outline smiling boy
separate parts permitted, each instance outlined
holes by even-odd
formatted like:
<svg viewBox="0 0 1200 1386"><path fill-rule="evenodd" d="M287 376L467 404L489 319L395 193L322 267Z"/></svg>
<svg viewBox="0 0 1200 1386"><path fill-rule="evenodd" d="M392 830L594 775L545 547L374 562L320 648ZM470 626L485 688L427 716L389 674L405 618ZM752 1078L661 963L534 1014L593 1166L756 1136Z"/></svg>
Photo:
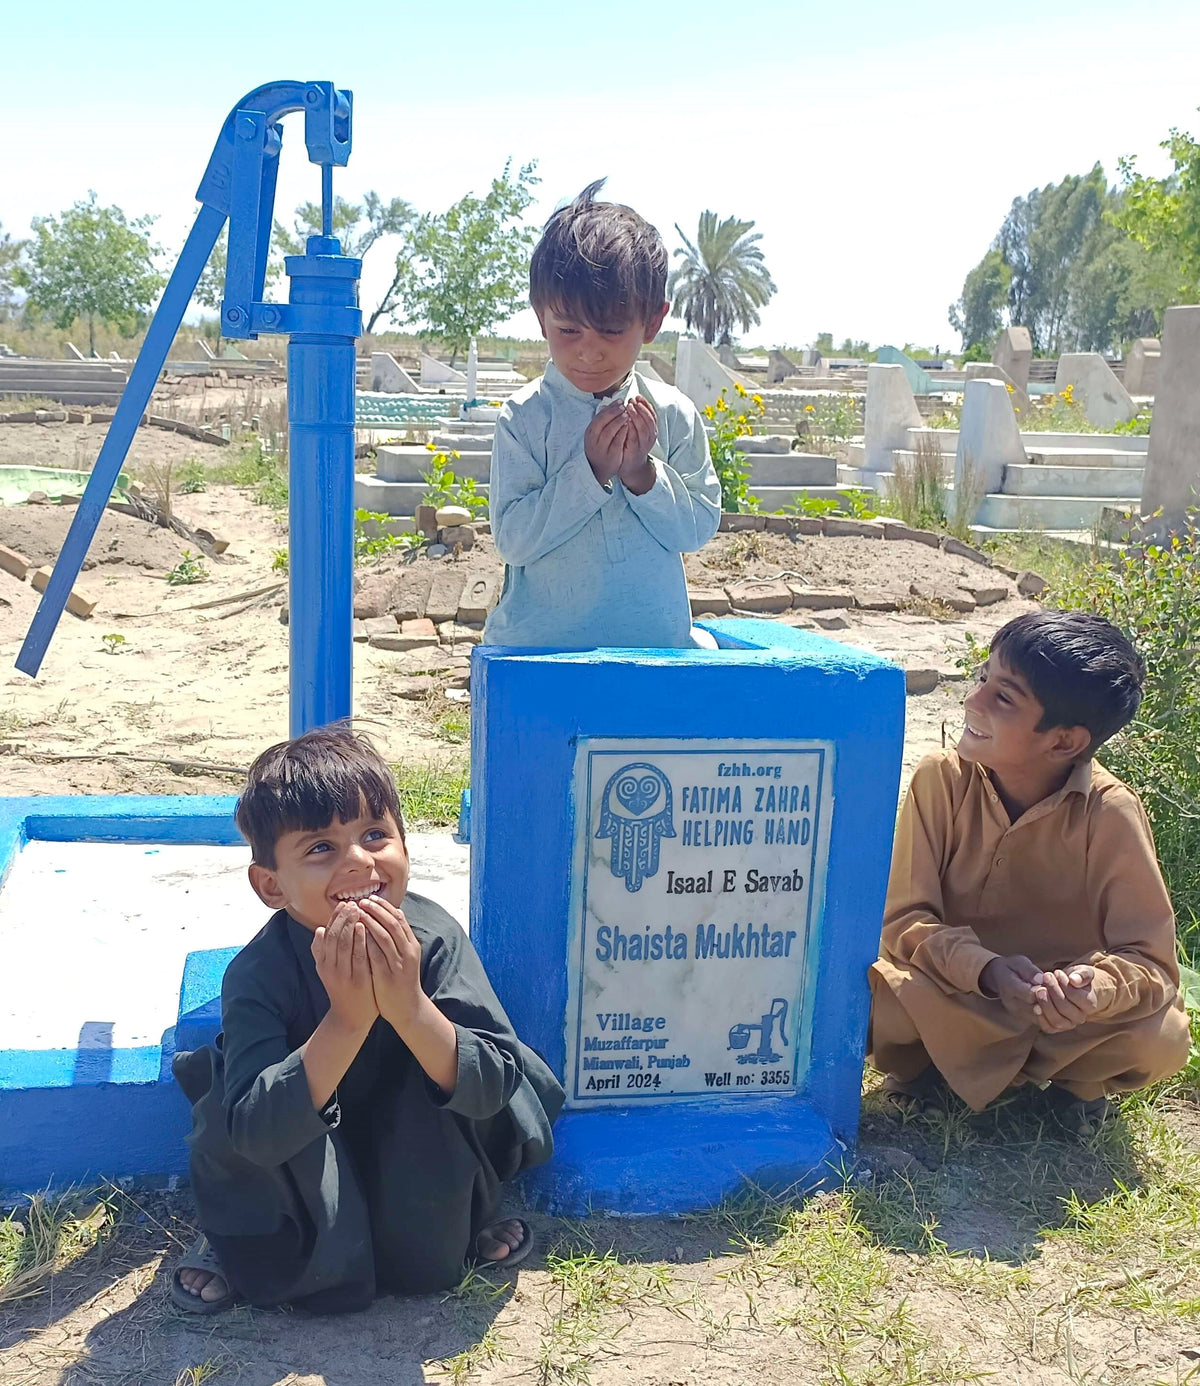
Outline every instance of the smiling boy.
<svg viewBox="0 0 1200 1386"><path fill-rule="evenodd" d="M1129 722L1140 704L1144 667L1129 641L1110 623L1090 613L1037 611L1016 618L999 631L965 707L965 730L956 750L928 756L916 770L898 821L879 960L872 966L871 1058L886 1075L885 1090L898 1106L920 1106L938 1075L976 1111L1014 1084L1054 1085L1060 1117L1073 1130L1086 1131L1105 1115L1107 1095L1140 1088L1180 1069L1189 1054L1188 1018L1179 995L1174 920L1144 810L1135 793L1091 758L1100 745Z"/></svg>
<svg viewBox="0 0 1200 1386"><path fill-rule="evenodd" d="M506 401L495 429L488 496L494 542L507 567L503 592L485 627L489 644L585 649L599 645L679 648L712 641L693 633L681 554L699 549L717 532L721 493L699 412L687 396L636 368L641 348L655 339L666 314L667 253L658 232L629 207L594 201L602 180L550 217L531 261L530 297L552 357L544 375Z"/></svg>
<svg viewBox="0 0 1200 1386"><path fill-rule="evenodd" d="M494 1221L501 1181L548 1158L563 1091L538 1056L519 1042L465 933L440 906L408 891L409 861L395 785L387 766L369 742L345 728L329 726L268 749L253 764L235 816L252 849L250 885L275 915L227 967L222 986L222 1030L216 1046L176 1056L174 1074L192 1104L191 1181L203 1237L182 1259L173 1279L172 1299L184 1311L209 1314L241 1298L259 1306L284 1304L325 1313L364 1308L378 1291L423 1292L455 1284L469 1261L514 1263L529 1252L533 1234L521 1219Z"/></svg>

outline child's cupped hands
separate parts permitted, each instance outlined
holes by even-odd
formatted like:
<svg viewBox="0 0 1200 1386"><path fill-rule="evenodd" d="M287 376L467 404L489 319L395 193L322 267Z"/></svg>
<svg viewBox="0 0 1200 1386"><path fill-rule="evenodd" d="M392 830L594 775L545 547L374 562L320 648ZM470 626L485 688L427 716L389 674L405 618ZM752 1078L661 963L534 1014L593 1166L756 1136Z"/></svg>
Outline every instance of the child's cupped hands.
<svg viewBox="0 0 1200 1386"><path fill-rule="evenodd" d="M644 494L654 483L656 478L650 452L657 438L657 419L652 405L644 397L636 396L626 405L627 427L619 475L624 485L636 494Z"/></svg>
<svg viewBox="0 0 1200 1386"><path fill-rule="evenodd" d="M421 984L421 951L420 944L401 910L378 895L360 901L359 906L367 933L367 952L379 1013L401 1036L417 1015L424 995Z"/></svg>
<svg viewBox="0 0 1200 1386"><path fill-rule="evenodd" d="M335 910L329 924L314 931L311 949L318 975L329 997L331 1014L350 1031L367 1031L379 1015L368 954L368 935L357 906L351 902L343 902Z"/></svg>
<svg viewBox="0 0 1200 1386"><path fill-rule="evenodd" d="M585 431L584 439L585 453L594 475L601 484L605 484L617 474L623 463L626 438L630 427L626 407L623 403L615 402L598 411Z"/></svg>
<svg viewBox="0 0 1200 1386"><path fill-rule="evenodd" d="M1035 1012L1039 1028L1047 1033L1057 1033L1077 1028L1092 1018L1098 1004L1094 983L1095 969L1087 965L1076 965L1066 969L1055 969L1043 972L1034 988Z"/></svg>

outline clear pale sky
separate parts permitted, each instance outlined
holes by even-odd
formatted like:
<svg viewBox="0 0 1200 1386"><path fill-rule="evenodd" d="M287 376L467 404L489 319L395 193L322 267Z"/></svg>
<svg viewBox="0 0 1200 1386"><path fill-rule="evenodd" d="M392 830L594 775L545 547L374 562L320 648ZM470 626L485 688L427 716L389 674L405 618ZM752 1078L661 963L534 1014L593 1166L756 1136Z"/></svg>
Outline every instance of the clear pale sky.
<svg viewBox="0 0 1200 1386"><path fill-rule="evenodd" d="M0 220L4 230L24 235L32 215L58 212L91 189L131 214L156 213L156 238L175 253L195 212L194 192L222 120L243 93L271 79L331 79L355 94L354 147L349 167L335 174L337 192L352 198L368 188L438 211L469 190L483 191L506 160L537 160L542 181L535 222L593 178L608 175L608 193L654 220L673 249L676 221L691 235L703 209L755 220L778 292L748 340L798 345L822 331L880 342L958 345L945 314L1015 196L1101 161L1113 183L1119 154L1136 154L1146 172L1166 171L1158 145L1172 125L1200 133L1200 6L1193 0L1062 0L1053 6L766 0L745 7L700 0L611 0L602 6L517 0L341 5L168 5L132 0L106 6L59 0L52 6L6 6ZM318 170L306 163L299 116L287 120L277 211L319 194ZM382 242L367 259L362 296L368 307L386 282L394 248ZM537 331L528 311L509 330Z"/></svg>

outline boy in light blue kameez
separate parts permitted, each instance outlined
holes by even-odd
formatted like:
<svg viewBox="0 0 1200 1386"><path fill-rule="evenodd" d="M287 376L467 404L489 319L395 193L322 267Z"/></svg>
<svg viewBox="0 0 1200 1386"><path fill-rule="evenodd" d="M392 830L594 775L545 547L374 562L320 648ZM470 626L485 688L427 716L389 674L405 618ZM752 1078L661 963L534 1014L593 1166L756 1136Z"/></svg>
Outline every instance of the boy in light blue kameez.
<svg viewBox="0 0 1200 1386"><path fill-rule="evenodd" d="M712 642L693 632L681 554L699 549L717 532L720 516L720 491L699 412L687 396L640 371L635 363L643 345L654 340L666 315L667 254L659 233L628 207L595 201L597 182L549 220L531 263L531 299L552 358L545 373L506 402L496 427L490 474L490 509L495 546L506 564L504 591L487 624L485 638L491 644L561 648L617 646L682 648Z"/></svg>

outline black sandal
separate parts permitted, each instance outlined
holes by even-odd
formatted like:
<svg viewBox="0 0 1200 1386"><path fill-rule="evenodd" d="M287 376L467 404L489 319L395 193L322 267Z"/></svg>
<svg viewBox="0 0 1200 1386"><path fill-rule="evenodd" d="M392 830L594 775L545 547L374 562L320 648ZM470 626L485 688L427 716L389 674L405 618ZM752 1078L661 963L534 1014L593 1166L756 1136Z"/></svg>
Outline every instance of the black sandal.
<svg viewBox="0 0 1200 1386"><path fill-rule="evenodd" d="M500 1258L488 1258L478 1255L468 1263L469 1269L477 1273L503 1270L526 1259L533 1249L535 1242L534 1232L525 1220L518 1218L501 1218L482 1230L480 1235L503 1222L515 1222L520 1226L522 1235L521 1240L515 1248L510 1248L508 1255Z"/></svg>
<svg viewBox="0 0 1200 1386"><path fill-rule="evenodd" d="M172 1277L170 1296L175 1307L188 1314L206 1316L222 1312L233 1306L235 1299L227 1277L214 1249L202 1233L188 1249L175 1268ZM193 1294L184 1287L179 1278L179 1272L184 1269L203 1270L221 1278L226 1286L226 1294L215 1300L205 1300L198 1294Z"/></svg>

